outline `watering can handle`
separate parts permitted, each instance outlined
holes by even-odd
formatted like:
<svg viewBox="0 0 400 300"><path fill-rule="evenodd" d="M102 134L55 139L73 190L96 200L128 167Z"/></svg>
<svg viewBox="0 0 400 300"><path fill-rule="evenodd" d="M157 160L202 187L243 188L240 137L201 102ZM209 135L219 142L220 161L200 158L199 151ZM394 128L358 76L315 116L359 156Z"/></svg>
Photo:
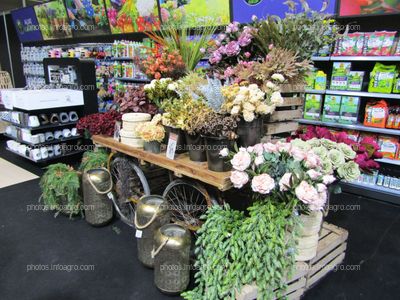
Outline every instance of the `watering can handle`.
<svg viewBox="0 0 400 300"><path fill-rule="evenodd" d="M164 246L168 243L169 239L168 237L159 247L157 250L154 250L154 248L151 252L151 256L153 259L157 256Z"/></svg>
<svg viewBox="0 0 400 300"><path fill-rule="evenodd" d="M96 192L97 193L101 195L107 194L111 191L113 187L113 183L111 178L111 174L110 176L110 186L107 190L103 192L104 191L99 191L98 189L93 183L90 178L90 176L87 176L88 181L92 187ZM106 171L110 174L108 170L104 168L101 168Z"/></svg>
<svg viewBox="0 0 400 300"><path fill-rule="evenodd" d="M139 225L137 221L137 213L135 210L135 215L134 222L137 229L141 230L146 228L152 224L156 218L157 217L158 209L159 211L161 204L158 208L157 206L156 212L155 210L154 214L151 219L147 223L143 225Z"/></svg>

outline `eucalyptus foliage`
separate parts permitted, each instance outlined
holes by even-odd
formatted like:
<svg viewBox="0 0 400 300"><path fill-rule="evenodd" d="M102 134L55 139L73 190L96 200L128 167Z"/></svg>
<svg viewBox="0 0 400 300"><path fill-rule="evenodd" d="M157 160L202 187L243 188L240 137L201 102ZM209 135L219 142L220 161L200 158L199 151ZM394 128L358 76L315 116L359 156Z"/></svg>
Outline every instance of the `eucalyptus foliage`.
<svg viewBox="0 0 400 300"><path fill-rule="evenodd" d="M83 156L80 167L79 169L83 172L90 170L99 168L106 167L108 162L108 152L104 149L98 149L95 151L88 151L83 154Z"/></svg>
<svg viewBox="0 0 400 300"><path fill-rule="evenodd" d="M70 217L81 213L81 208L82 200L79 192L80 186L80 179L78 173L71 167L61 163L48 166L45 174L41 177L40 184L42 194L40 199L46 206L50 210L57 210L56 216L60 212L65 212L70 214Z"/></svg>
<svg viewBox="0 0 400 300"><path fill-rule="evenodd" d="M207 77L207 84L205 85L200 86L200 90L204 97L208 106L214 110L216 112L220 112L221 108L224 103L225 99L222 93L222 88L223 86L220 80Z"/></svg>
<svg viewBox="0 0 400 300"><path fill-rule="evenodd" d="M248 210L250 216L246 217L242 212L232 210L227 204L223 207L215 206L210 208L204 217L206 221L198 232L199 237L196 243L196 252L197 258L195 268L197 272L195 276L196 280L196 287L191 291L185 292L182 296L187 300L208 299L235 299L235 295L245 284L256 284L258 288L258 299L271 299L282 296L287 287L286 278L290 278L294 268L295 260L295 242L298 220L297 216L293 213L296 201L288 204L269 198L256 201Z"/></svg>

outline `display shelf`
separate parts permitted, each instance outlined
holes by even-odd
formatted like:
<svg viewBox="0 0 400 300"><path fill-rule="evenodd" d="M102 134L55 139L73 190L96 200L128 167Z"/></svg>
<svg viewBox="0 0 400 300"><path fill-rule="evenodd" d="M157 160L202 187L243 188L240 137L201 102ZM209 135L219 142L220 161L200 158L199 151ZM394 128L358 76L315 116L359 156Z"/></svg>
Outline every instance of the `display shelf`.
<svg viewBox="0 0 400 300"><path fill-rule="evenodd" d="M381 159L376 159L377 162L382 163L390 164L400 166L400 160L389 159L387 158L383 158Z"/></svg>
<svg viewBox="0 0 400 300"><path fill-rule="evenodd" d="M139 83L148 83L151 81L148 79L137 79L133 78L119 77L115 77L114 79L116 80L123 81Z"/></svg>
<svg viewBox="0 0 400 300"><path fill-rule="evenodd" d="M1 120L19 128L27 129L32 131L36 131L50 129L54 129L66 127L76 125L77 123L78 122L73 122L61 123L44 125L36 127L33 127L25 126L22 124L20 124L14 123L8 120L1 119Z"/></svg>
<svg viewBox="0 0 400 300"><path fill-rule="evenodd" d="M312 94L326 94L326 90L319 90L311 89L307 89L306 88L305 93Z"/></svg>
<svg viewBox="0 0 400 300"><path fill-rule="evenodd" d="M400 56L333 56L329 59L332 61L373 61L371 62L380 61L400 61Z"/></svg>
<svg viewBox="0 0 400 300"><path fill-rule="evenodd" d="M72 156L83 153L84 152L83 150L79 150L66 153L57 156L49 157L45 159L35 160L30 157L23 155L10 149L6 147L5 149L10 152L14 154L19 156L36 163L44 163L57 160L62 159L66 157Z"/></svg>
<svg viewBox="0 0 400 300"><path fill-rule="evenodd" d="M313 61L330 61L330 56L324 57L314 56L310 59Z"/></svg>
<svg viewBox="0 0 400 300"><path fill-rule="evenodd" d="M348 182L342 181L340 184L344 192L352 193L357 195L379 200L385 202L393 203L396 204L400 204L400 190L391 189L381 186L369 184L366 184L358 182Z"/></svg>
<svg viewBox="0 0 400 300"><path fill-rule="evenodd" d="M60 139L56 139L49 141L48 141L41 143L34 144L30 142L25 141L4 133L4 136L8 138L16 141L22 144L24 144L33 147L37 147L44 146L61 143L71 141L77 140L82 138L82 136L74 136L67 138Z"/></svg>
<svg viewBox="0 0 400 300"><path fill-rule="evenodd" d="M353 91L349 91L331 90L326 90L326 94L332 95L336 95L362 97L376 98L393 99L400 99L400 94L395 94L375 93L365 92Z"/></svg>
<svg viewBox="0 0 400 300"><path fill-rule="evenodd" d="M302 124L306 124L313 125L330 127L346 129L353 130L357 130L366 132L370 132L384 134L399 136L400 136L400 130L392 129L381 128L369 127L359 124L354 125L348 124L344 124L327 122L311 120L303 119L298 119L297 121Z"/></svg>

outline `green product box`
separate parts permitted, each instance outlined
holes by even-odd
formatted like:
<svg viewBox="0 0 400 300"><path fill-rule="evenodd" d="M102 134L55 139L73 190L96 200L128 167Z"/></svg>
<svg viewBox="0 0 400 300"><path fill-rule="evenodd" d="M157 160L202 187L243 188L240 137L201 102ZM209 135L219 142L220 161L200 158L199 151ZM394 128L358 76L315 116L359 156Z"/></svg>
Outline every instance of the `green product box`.
<svg viewBox="0 0 400 300"><path fill-rule="evenodd" d="M343 96L341 100L341 104L340 113L339 123L348 124L356 124L358 120L358 115L360 102L360 98L358 97L347 96Z"/></svg>
<svg viewBox="0 0 400 300"><path fill-rule="evenodd" d="M307 94L306 97L304 109L304 119L311 120L320 120L321 115L322 99L322 95L311 94Z"/></svg>
<svg viewBox="0 0 400 300"><path fill-rule="evenodd" d="M359 71L350 71L348 77L348 90L353 91L360 91L362 90L363 78L364 78L365 72Z"/></svg>
<svg viewBox="0 0 400 300"><path fill-rule="evenodd" d="M305 78L306 84L306 89L311 90L313 90L315 85L315 73L316 72L312 71L308 73Z"/></svg>
<svg viewBox="0 0 400 300"><path fill-rule="evenodd" d="M325 97L325 101L323 110L323 114L322 121L327 122L338 122L340 117L341 97L341 96L330 95L326 95Z"/></svg>
<svg viewBox="0 0 400 300"><path fill-rule="evenodd" d="M333 68L331 80L331 84L330 88L333 90L346 90L348 86L348 78L350 71L351 67L351 63L349 62L335 62L333 66Z"/></svg>

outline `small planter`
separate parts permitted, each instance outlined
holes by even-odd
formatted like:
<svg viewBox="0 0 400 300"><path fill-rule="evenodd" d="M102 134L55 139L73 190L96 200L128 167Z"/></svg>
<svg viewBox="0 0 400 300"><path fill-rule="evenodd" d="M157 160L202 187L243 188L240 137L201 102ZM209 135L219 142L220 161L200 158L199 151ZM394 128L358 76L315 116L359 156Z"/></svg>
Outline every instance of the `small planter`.
<svg viewBox="0 0 400 300"><path fill-rule="evenodd" d="M157 141L153 141L149 142L144 142L144 150L151 153L158 154L161 152L161 143Z"/></svg>
<svg viewBox="0 0 400 300"><path fill-rule="evenodd" d="M168 142L170 133L173 133L177 135L178 137L176 149L176 153L179 154L181 154L187 152L186 145L184 130L183 132L181 129L165 126L166 136L165 142L168 146Z"/></svg>
<svg viewBox="0 0 400 300"><path fill-rule="evenodd" d="M212 171L219 172L228 172L231 168L230 163L226 162L224 158L220 156L220 151L225 148L231 149L234 142L224 137L214 137L204 136L205 140L207 160L208 162L208 169Z"/></svg>
<svg viewBox="0 0 400 300"><path fill-rule="evenodd" d="M241 147L246 147L253 146L259 143L260 143L261 139L263 135L263 118L258 118L251 122L247 122L242 119L238 124L238 130L237 128L238 138L238 146Z"/></svg>
<svg viewBox="0 0 400 300"><path fill-rule="evenodd" d="M189 133L185 132L186 141L187 143L187 147L189 151L189 156L191 161L199 162L203 162L207 161L207 158L205 148L204 138L202 137L198 134L194 135L190 135Z"/></svg>

